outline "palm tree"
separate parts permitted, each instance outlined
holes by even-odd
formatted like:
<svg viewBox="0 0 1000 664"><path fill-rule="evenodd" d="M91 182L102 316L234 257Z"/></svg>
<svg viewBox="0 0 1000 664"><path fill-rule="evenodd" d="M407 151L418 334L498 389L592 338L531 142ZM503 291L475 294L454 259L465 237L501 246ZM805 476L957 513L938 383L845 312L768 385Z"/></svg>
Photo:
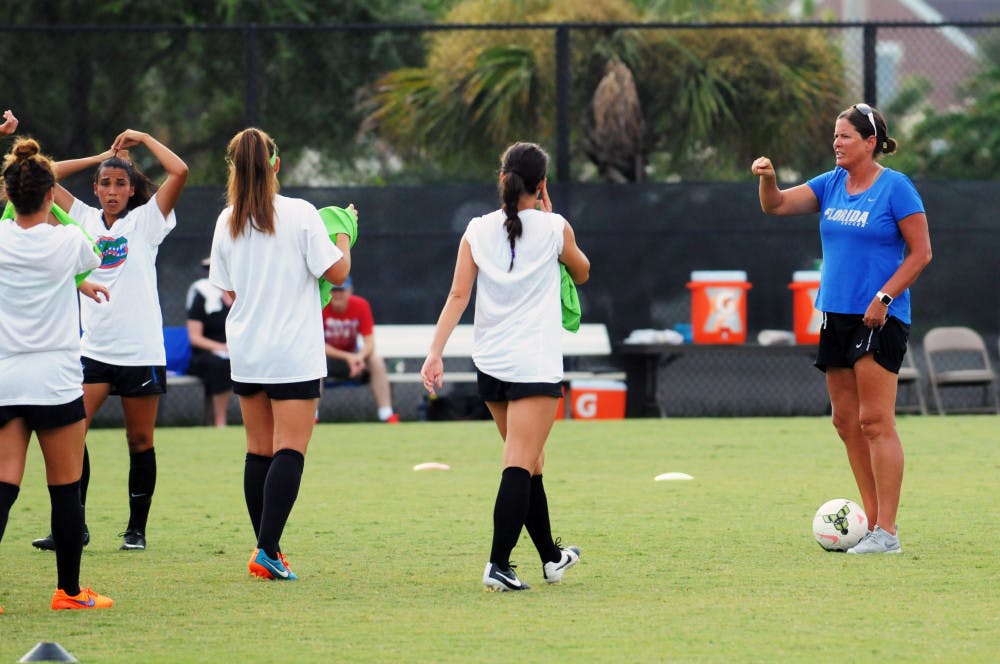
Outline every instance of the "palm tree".
<svg viewBox="0 0 1000 664"><path fill-rule="evenodd" d="M604 76L598 84L593 96L592 107L593 122L584 142L584 148L589 158L597 167L602 179L614 182L643 181L645 171L645 157L647 142L645 122L634 79L630 68L618 59L608 62Z"/></svg>
<svg viewBox="0 0 1000 664"><path fill-rule="evenodd" d="M788 166L811 167L828 154L826 138L841 95L841 68L823 32L802 30L690 29L623 29L599 26L572 30L570 108L574 177L588 177L580 165L589 161L598 177L610 181L641 181L654 163L653 176L658 179L681 174L685 177L743 177L752 156L766 151ZM448 176L481 181L495 173L494 157L511 140L532 140L551 146L555 133L555 46L549 30L439 31L428 38L427 66L388 72L370 87L363 103L368 112L365 126L401 155L437 165ZM456 5L444 19L448 23L520 21L609 23L672 18L639 12L692 10L693 4L685 1L597 0L467 0ZM765 17L752 9L752 0L719 1L711 18L746 21Z"/></svg>

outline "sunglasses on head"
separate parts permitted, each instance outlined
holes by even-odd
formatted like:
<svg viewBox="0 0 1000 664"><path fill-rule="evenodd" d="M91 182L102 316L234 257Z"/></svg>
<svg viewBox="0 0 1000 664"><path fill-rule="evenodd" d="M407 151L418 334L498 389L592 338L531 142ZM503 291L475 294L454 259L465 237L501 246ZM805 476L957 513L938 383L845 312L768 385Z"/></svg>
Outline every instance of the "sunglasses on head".
<svg viewBox="0 0 1000 664"><path fill-rule="evenodd" d="M871 106L865 103L854 104L854 108L859 112L867 117L871 123L876 137L878 137L878 132L875 118L873 110Z"/></svg>

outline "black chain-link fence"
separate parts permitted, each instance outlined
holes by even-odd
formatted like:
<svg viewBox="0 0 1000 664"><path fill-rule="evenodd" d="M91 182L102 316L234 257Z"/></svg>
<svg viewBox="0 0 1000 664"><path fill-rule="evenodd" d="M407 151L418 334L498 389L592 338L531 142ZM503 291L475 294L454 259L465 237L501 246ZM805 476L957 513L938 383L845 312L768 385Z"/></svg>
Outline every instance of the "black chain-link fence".
<svg viewBox="0 0 1000 664"><path fill-rule="evenodd" d="M282 171L285 184L303 186L489 180L497 153L514 138L529 138L548 146L554 157L553 177L563 183L604 179L707 180L744 178L747 158L767 148L803 173L829 161L828 138L836 110L863 99L889 110L890 134L903 137L929 111L942 112L969 104L969 79L995 66L1000 23L650 23L267 25L0 25L0 103L19 112L23 131L38 137L48 152L61 159L99 152L125 127L149 129L191 164L193 184L221 184L225 176L222 157L227 139L246 125L262 126L277 138L288 166ZM635 108L614 105L635 87ZM158 166L142 153L136 158L155 175ZM610 123L603 131L598 115Z"/></svg>
<svg viewBox="0 0 1000 664"><path fill-rule="evenodd" d="M457 63L464 53L434 45L453 36L459 45L519 35L520 47L498 54L510 58L536 53L532 75L545 83L531 103L540 110L531 127L514 123L517 134L497 137L462 135L492 160L513 137L539 140L553 152L553 202L572 222L593 263L593 280L581 289L585 321L607 323L616 345L634 328L668 328L690 320L690 292L684 287L693 269L747 270L750 341L762 329L791 329L792 303L788 284L794 271L813 267L820 252L815 219L776 219L762 216L744 154L728 150L752 149L733 130L724 144L702 143L677 163L663 139L697 123L669 102L687 89L682 85L657 91L652 72L685 61L694 77L708 69L720 76L758 55L737 50L753 43L820 46L836 100L816 110L821 140L798 140L807 123L796 103L729 109L737 126L762 132L762 150L774 141L802 171L788 174L800 180L813 174L806 166L829 167L829 131L837 109L864 98L889 111L890 133L903 138L927 108L940 112L970 102L966 87L971 77L991 68L1000 24L807 24L662 24L198 26L0 26L0 106L13 108L22 120L21 133L35 135L57 160L102 151L124 127L148 130L169 145L192 166L191 180L178 205L179 225L162 246L158 264L164 323L183 326L185 289L202 274L198 261L209 253L212 223L223 205L224 149L230 135L250 123L264 127L280 142L284 191L320 205L356 203L361 211L361 237L355 251L355 288L372 301L377 323L426 323L435 321L449 285L458 239L469 218L497 207L494 176L470 166L457 175L432 159L394 152L368 125L371 95L383 75L403 69L426 70L450 52ZM970 325L986 336L995 354L1000 305L989 285L997 282L1000 235L995 222L996 186L989 181L942 181L932 176L915 178L928 210L935 260L914 288L914 341L933 325ZM669 414L777 414L815 411L814 398L801 408L781 395L822 395L821 377L807 362L803 382L784 380L789 367L705 357L702 362L678 361L664 368L668 381L658 389ZM606 184L594 154L593 103L609 54L624 57L633 70L645 125L645 179L658 182ZM323 418L372 419L374 411L367 389L339 388L325 397ZM161 421L200 423L202 403L198 388L181 388L165 399ZM759 65L760 81L727 79L723 99L755 98L740 86L796 96ZM397 408L417 418L421 395L400 387ZM67 182L84 199L90 200L88 172ZM157 166L141 148L134 157L157 180ZM694 62L676 58L680 45L707 55ZM711 399L684 388L704 382ZM793 65L779 48L776 65ZM760 390L774 392L775 399L759 401ZM340 402L354 403L347 413L335 410ZM776 379L746 384L771 372ZM121 423L110 406L108 424Z"/></svg>

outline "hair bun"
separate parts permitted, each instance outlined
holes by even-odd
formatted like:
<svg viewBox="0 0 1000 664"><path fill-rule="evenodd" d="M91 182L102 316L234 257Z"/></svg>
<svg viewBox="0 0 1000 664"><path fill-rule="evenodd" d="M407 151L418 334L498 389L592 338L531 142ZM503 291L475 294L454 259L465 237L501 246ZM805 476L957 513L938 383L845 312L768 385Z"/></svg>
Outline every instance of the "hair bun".
<svg viewBox="0 0 1000 664"><path fill-rule="evenodd" d="M13 146L12 153L16 158L21 160L28 159L40 153L40 147L38 142L33 139L21 139Z"/></svg>

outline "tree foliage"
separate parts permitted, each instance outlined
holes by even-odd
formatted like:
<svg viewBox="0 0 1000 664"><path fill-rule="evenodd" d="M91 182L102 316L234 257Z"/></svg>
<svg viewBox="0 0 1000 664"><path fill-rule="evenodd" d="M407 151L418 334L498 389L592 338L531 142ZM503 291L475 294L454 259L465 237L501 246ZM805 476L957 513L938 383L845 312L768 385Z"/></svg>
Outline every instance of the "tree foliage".
<svg viewBox="0 0 1000 664"><path fill-rule="evenodd" d="M1000 131L996 120L1000 115L1000 38L982 45L982 69L959 88L963 103L957 108L941 110L924 103L921 96L930 92L929 84L917 80L905 91L912 94L894 104L890 112L901 117L904 112L916 108L918 118L906 132L897 155L893 156L892 166L918 178L939 178L985 180L1000 178Z"/></svg>
<svg viewBox="0 0 1000 664"><path fill-rule="evenodd" d="M365 105L370 111L367 127L407 158L427 163L429 157L445 174L474 179L486 179L496 169L495 160L505 145L518 138L537 141L553 148L555 129L555 48L552 30L465 30L433 32L427 37L427 65L386 73L371 86ZM600 22L633 20L636 16L625 0L580 3L575 0L477 0L459 3L442 19L447 23L557 22L562 21ZM588 71L590 56L587 48L572 48L573 72ZM581 86L574 86L574 107L589 100L577 94ZM606 38L602 36L589 44L593 48L607 47Z"/></svg>
<svg viewBox="0 0 1000 664"><path fill-rule="evenodd" d="M688 179L742 175L753 156L766 152L794 169L812 167L828 155L828 137L842 92L842 67L824 32L803 30L695 29L617 29L597 27L572 29L571 56L572 149L575 163L592 162L595 173L606 179L642 179L644 171L622 165L650 163L654 179L681 175ZM512 139L534 140L552 147L555 129L555 46L552 30L444 31L429 36L426 66L389 72L374 84L366 101L369 112L367 127L406 158L435 162L450 176L482 178L494 170L493 157ZM573 0L467 0L456 5L443 19L448 22L634 22L654 20L743 21L766 18L761 6L773 4L739 0L700 2L681 0L595 0L584 4ZM610 63L620 63L632 75L639 104L613 104L612 95L598 95ZM597 117L607 124L646 128L641 141L631 141L635 154L621 155L624 144L595 129ZM632 114L609 122L609 111ZM574 177L588 177L585 169L577 169ZM486 82L494 87L489 94L483 94ZM603 134L606 145L594 143Z"/></svg>
<svg viewBox="0 0 1000 664"><path fill-rule="evenodd" d="M149 131L175 149L192 167L191 183L220 182L226 177L222 158L228 138L252 121L275 136L289 165L307 151L332 155L345 165L367 148L355 140L361 117L355 103L355 92L369 82L373 72L390 70L423 57L419 36L409 32L331 32L314 30L316 24L406 22L430 20L450 4L447 0L282 0L278 2L258 0L161 0L153 4L136 0L103 0L86 4L70 0L52 0L42 3L17 3L5 10L5 25L0 27L0 104L14 109L22 121L21 131L39 137L45 150L60 160L103 151L125 127ZM252 23L258 28L251 32L233 27ZM141 163L155 178L156 163ZM149 158L138 150L138 159Z"/></svg>
<svg viewBox="0 0 1000 664"><path fill-rule="evenodd" d="M570 140L575 179L641 179L647 171L655 179L741 177L751 157L764 151L786 166L805 169L828 157L828 130L838 103L842 68L825 32L729 29L611 29L609 22L755 20L780 3L769 0L290 0L163 0L154 4L137 0L52 1L11 5L0 29L0 106L14 108L22 122L20 131L38 136L47 152L60 159L96 153L127 127L149 131L175 149L192 167L191 183L220 183L225 177L222 156L229 137L250 122L262 127L280 142L286 184L315 184L317 174L337 173L326 181L491 180L497 154L514 138L532 139L555 148L556 69L553 30L378 30L379 24L439 20L444 23L584 22L596 27L570 30ZM141 149L136 156L155 179L157 164ZM332 31L316 27L364 23L365 29ZM402 161L400 175L386 165Z"/></svg>

